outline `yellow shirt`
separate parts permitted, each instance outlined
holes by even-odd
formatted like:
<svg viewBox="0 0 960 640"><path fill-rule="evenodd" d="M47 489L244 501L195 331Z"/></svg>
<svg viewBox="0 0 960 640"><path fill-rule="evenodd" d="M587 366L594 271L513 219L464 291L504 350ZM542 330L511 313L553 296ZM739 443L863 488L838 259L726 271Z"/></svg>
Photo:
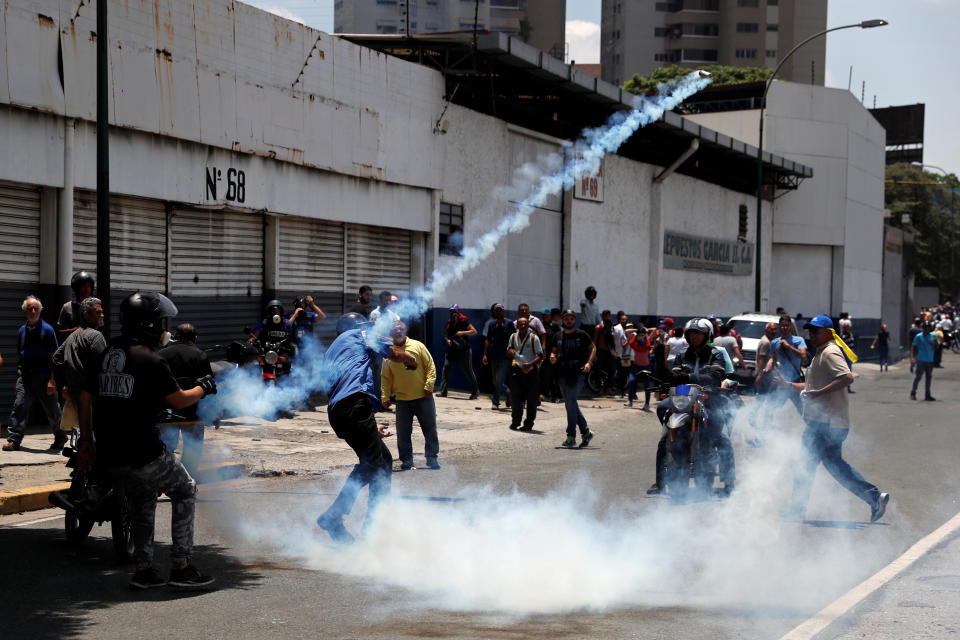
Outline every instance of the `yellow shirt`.
<svg viewBox="0 0 960 640"><path fill-rule="evenodd" d="M430 353L424 344L408 337L402 346L396 348L414 356L418 362L415 370L409 370L401 363L388 360L384 360L382 370L382 399L385 403L393 393L398 400L410 401L423 398L428 390L432 393L436 379L436 371L434 362Z"/></svg>

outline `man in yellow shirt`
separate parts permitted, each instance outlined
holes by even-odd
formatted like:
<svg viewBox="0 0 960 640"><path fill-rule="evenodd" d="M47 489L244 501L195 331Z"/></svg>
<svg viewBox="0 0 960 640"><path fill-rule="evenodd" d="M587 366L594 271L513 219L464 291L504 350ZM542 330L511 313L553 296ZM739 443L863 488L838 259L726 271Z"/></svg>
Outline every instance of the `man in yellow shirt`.
<svg viewBox="0 0 960 640"><path fill-rule="evenodd" d="M402 363L391 361L384 362L382 373L382 404L386 409L390 404L389 399L392 394L396 396L396 416L397 444L402 470L415 469L411 442L413 417L416 416L425 440L425 453L427 468L440 469L437 459L439 448L436 423L436 411L433 395L436 373L435 364L429 351L423 343L407 337L406 327L403 322L396 322L391 331L391 337L396 348L416 357L416 367L410 368Z"/></svg>

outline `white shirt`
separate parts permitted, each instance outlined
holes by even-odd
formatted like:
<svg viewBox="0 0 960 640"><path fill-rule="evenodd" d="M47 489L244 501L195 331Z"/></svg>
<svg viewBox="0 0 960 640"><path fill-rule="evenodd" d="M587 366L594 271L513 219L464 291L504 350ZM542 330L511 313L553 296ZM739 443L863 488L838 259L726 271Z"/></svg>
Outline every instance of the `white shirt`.
<svg viewBox="0 0 960 640"><path fill-rule="evenodd" d="M584 324L594 326L601 322L601 311L599 305L595 299L592 303L585 298L580 301L582 310L581 317L581 324Z"/></svg>
<svg viewBox="0 0 960 640"><path fill-rule="evenodd" d="M614 324L613 329L614 344L613 346L616 357L621 357L628 348L624 344L626 341L625 331L622 324Z"/></svg>
<svg viewBox="0 0 960 640"><path fill-rule="evenodd" d="M518 332L511 334L508 341L508 349L515 349L516 353L514 357L514 362L518 365L526 364L531 362L538 356L543 354L542 347L538 336L528 328L525 338L521 339Z"/></svg>
<svg viewBox="0 0 960 640"><path fill-rule="evenodd" d="M943 331L951 331L953 328L953 322L949 318L945 318L939 322L937 328Z"/></svg>
<svg viewBox="0 0 960 640"><path fill-rule="evenodd" d="M670 337L667 342L670 357L683 354L689 346L685 338L681 337Z"/></svg>

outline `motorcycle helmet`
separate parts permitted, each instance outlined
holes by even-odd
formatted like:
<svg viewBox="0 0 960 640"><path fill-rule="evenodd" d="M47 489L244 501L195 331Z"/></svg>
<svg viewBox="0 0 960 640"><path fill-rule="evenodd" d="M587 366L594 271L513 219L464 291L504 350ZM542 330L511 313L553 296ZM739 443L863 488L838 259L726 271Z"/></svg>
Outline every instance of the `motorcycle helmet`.
<svg viewBox="0 0 960 640"><path fill-rule="evenodd" d="M91 287L91 296L95 288L95 278L93 274L87 271L79 271L72 276L70 286L76 296L81 285L85 283L89 283Z"/></svg>
<svg viewBox="0 0 960 640"><path fill-rule="evenodd" d="M161 346L169 341L169 334L166 330L166 319L176 316L178 312L177 308L171 300L162 294L154 292L139 292L130 295L120 305L119 315L121 326L121 334L130 338L135 342L150 347Z"/></svg>
<svg viewBox="0 0 960 640"><path fill-rule="evenodd" d="M713 339L713 323L709 320L705 318L694 318L685 323L683 335L685 339L689 342L689 333L693 331L704 333L706 337L706 341L709 342Z"/></svg>
<svg viewBox="0 0 960 640"><path fill-rule="evenodd" d="M596 297L597 291L595 287L591 285L586 288L584 293L585 297L589 298L592 293Z"/></svg>
<svg viewBox="0 0 960 640"><path fill-rule="evenodd" d="M273 299L266 303L264 315L268 322L272 322L275 324L279 324L284 319L284 310L282 302L277 299Z"/></svg>
<svg viewBox="0 0 960 640"><path fill-rule="evenodd" d="M349 330L365 328L371 325L368 319L360 313L352 312L347 312L340 317L337 324L336 333L339 335Z"/></svg>

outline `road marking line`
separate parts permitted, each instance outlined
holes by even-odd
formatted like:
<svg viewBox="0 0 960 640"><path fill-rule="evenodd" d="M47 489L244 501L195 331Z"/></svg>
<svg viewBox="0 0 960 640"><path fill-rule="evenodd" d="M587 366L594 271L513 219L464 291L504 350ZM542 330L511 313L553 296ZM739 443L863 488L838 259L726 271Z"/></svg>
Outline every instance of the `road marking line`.
<svg viewBox="0 0 960 640"><path fill-rule="evenodd" d="M63 516L63 511L58 515L50 516L38 519L17 523L10 524L4 526L17 527L23 527L44 522L62 518Z"/></svg>
<svg viewBox="0 0 960 640"><path fill-rule="evenodd" d="M935 546L960 529L960 512L943 525L916 543L899 557L871 577L861 583L782 637L781 640L809 640L817 635L867 597L890 581L930 551Z"/></svg>

